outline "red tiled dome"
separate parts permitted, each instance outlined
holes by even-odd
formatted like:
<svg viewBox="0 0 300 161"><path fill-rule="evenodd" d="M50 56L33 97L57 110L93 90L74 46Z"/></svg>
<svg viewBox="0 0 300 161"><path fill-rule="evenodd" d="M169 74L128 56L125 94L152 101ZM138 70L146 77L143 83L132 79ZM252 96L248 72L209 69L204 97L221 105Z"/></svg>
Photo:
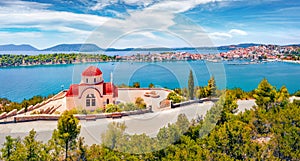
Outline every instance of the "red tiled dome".
<svg viewBox="0 0 300 161"><path fill-rule="evenodd" d="M82 76L97 76L102 74L101 70L98 68L94 66L89 66L88 68L83 71Z"/></svg>

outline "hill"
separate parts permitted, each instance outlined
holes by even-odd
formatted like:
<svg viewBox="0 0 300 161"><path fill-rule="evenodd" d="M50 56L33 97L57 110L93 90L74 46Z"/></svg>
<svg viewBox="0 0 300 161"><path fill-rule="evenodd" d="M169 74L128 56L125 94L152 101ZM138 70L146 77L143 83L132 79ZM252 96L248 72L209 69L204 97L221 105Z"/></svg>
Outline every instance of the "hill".
<svg viewBox="0 0 300 161"><path fill-rule="evenodd" d="M0 51L37 51L39 50L34 47L30 45L25 44L19 45L10 44L6 45L0 45Z"/></svg>
<svg viewBox="0 0 300 161"><path fill-rule="evenodd" d="M246 48L254 46L259 46L264 44L249 43L245 43L241 44L233 45L228 45L216 47L220 50L233 50L237 48Z"/></svg>
<svg viewBox="0 0 300 161"><path fill-rule="evenodd" d="M96 45L94 44L60 44L43 50L41 51L74 51L89 52L102 51L102 49Z"/></svg>

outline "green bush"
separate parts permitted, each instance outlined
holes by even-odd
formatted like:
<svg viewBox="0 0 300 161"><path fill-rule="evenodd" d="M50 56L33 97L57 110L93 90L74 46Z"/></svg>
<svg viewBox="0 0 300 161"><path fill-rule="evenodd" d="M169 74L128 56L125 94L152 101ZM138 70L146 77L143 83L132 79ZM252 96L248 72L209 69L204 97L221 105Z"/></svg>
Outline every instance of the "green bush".
<svg viewBox="0 0 300 161"><path fill-rule="evenodd" d="M167 97L167 99L172 101L174 103L179 103L183 100L181 96L178 95L174 92L170 92Z"/></svg>
<svg viewBox="0 0 300 161"><path fill-rule="evenodd" d="M300 97L300 90L296 91L293 95L299 97Z"/></svg>
<svg viewBox="0 0 300 161"><path fill-rule="evenodd" d="M120 112L123 110L116 105L114 104L107 104L106 107L106 111L104 112L111 113L116 112Z"/></svg>

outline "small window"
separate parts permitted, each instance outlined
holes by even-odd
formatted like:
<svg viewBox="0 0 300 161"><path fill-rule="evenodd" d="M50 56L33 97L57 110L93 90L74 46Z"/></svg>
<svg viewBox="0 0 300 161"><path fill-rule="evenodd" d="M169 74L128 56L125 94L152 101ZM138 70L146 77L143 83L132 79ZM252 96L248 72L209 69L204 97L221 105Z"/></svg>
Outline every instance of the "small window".
<svg viewBox="0 0 300 161"><path fill-rule="evenodd" d="M96 99L92 99L92 106L96 106Z"/></svg>
<svg viewBox="0 0 300 161"><path fill-rule="evenodd" d="M94 83L96 83L96 78L94 78Z"/></svg>
<svg viewBox="0 0 300 161"><path fill-rule="evenodd" d="M88 83L88 78L86 78L86 83Z"/></svg>
<svg viewBox="0 0 300 161"><path fill-rule="evenodd" d="M86 106L89 107L90 105L90 99L86 99Z"/></svg>
<svg viewBox="0 0 300 161"><path fill-rule="evenodd" d="M106 104L109 104L109 99L107 99Z"/></svg>

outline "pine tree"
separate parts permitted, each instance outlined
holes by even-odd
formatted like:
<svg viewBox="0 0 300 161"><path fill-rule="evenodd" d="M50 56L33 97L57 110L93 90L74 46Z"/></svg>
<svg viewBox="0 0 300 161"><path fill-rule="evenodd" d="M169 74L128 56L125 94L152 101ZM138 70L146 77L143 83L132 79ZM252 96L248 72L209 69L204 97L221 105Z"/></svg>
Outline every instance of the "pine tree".
<svg viewBox="0 0 300 161"><path fill-rule="evenodd" d="M36 131L35 131L32 129L29 133L29 135L25 137L23 142L25 147L26 156L26 160L32 160L32 161L36 160L40 160L41 148L42 143L38 141L35 139L36 135Z"/></svg>
<svg viewBox="0 0 300 161"><path fill-rule="evenodd" d="M216 83L213 75L208 82L207 90L208 92L208 96L216 96Z"/></svg>
<svg viewBox="0 0 300 161"><path fill-rule="evenodd" d="M194 99L194 79L192 70L190 70L188 82L188 93L189 99Z"/></svg>
<svg viewBox="0 0 300 161"><path fill-rule="evenodd" d="M204 98L208 96L208 88L206 87L199 87L196 92L196 97L199 99Z"/></svg>
<svg viewBox="0 0 300 161"><path fill-rule="evenodd" d="M58 128L58 136L61 141L62 147L64 147L65 151L65 157L66 161L69 157L68 155L69 151L73 149L76 144L76 138L78 137L80 130L81 127L77 124L79 123L78 119L73 116L69 111L65 111L61 116L58 121L57 130Z"/></svg>
<svg viewBox="0 0 300 161"><path fill-rule="evenodd" d="M148 87L150 88L154 88L156 86L152 83L150 83Z"/></svg>
<svg viewBox="0 0 300 161"><path fill-rule="evenodd" d="M15 139L10 136L6 136L5 139L6 140L4 144L3 143L3 148L1 149L2 155L1 159L9 160L9 159L11 156L14 150L15 144Z"/></svg>
<svg viewBox="0 0 300 161"><path fill-rule="evenodd" d="M285 104L288 103L289 99L289 93L286 87L287 86L282 86L278 92L277 91L276 98L276 102L281 104Z"/></svg>
<svg viewBox="0 0 300 161"><path fill-rule="evenodd" d="M122 123L118 122L113 122L109 124L108 124L106 133L104 134L102 134L102 141L103 145L113 150L115 150L116 147L120 140L124 135L124 132L126 128L125 122Z"/></svg>
<svg viewBox="0 0 300 161"><path fill-rule="evenodd" d="M186 133L189 127L189 121L185 114L179 114L177 118L176 125L179 129L181 134L185 133L185 131Z"/></svg>
<svg viewBox="0 0 300 161"><path fill-rule="evenodd" d="M19 137L15 139L14 146L14 150L10 158L8 159L12 161L17 160L26 160L28 153L27 155L26 147L25 147L23 143L22 145L22 141L20 137Z"/></svg>
<svg viewBox="0 0 300 161"><path fill-rule="evenodd" d="M84 146L84 139L83 137L79 137L78 144L78 152L79 158L76 160L82 161L86 161L87 159L85 158L87 158L86 154L87 156L86 151L87 153L87 148L88 147Z"/></svg>
<svg viewBox="0 0 300 161"><path fill-rule="evenodd" d="M140 88L140 83L138 82L134 82L133 85L134 88Z"/></svg>
<svg viewBox="0 0 300 161"><path fill-rule="evenodd" d="M51 149L51 156L54 160L54 158L56 159L60 157L62 153L61 150L62 152L62 147L59 145L63 145L61 143L61 139L60 141L59 136L57 129L55 129L52 134L52 138L48 141L48 148Z"/></svg>
<svg viewBox="0 0 300 161"><path fill-rule="evenodd" d="M222 109L220 120L219 119L218 124L222 124L229 120L230 120L230 119L235 112L238 107L236 97L230 92L226 92L225 98L223 106L223 111Z"/></svg>
<svg viewBox="0 0 300 161"><path fill-rule="evenodd" d="M256 88L255 90L255 94L253 95L256 100L256 104L260 107L262 107L266 109L269 109L269 106L271 106L271 104L275 102L276 90L266 79L263 79L258 86L257 90Z"/></svg>

